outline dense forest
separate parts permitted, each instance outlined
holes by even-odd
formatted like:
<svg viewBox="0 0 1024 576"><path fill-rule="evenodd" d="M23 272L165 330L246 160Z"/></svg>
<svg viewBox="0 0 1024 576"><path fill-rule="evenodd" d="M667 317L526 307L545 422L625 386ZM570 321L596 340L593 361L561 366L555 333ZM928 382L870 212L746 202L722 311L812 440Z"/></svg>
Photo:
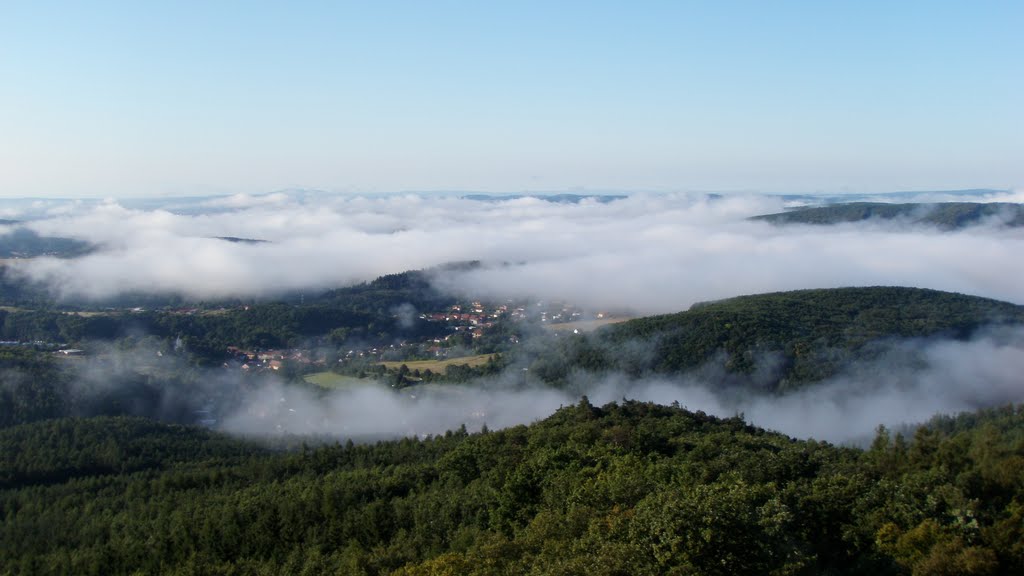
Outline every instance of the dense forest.
<svg viewBox="0 0 1024 576"><path fill-rule="evenodd" d="M720 419L678 408L629 401L596 408L584 399L536 424L474 434L456 431L441 436L364 445L317 444L284 451L231 439L208 431L129 418L59 419L12 427L0 432L0 574L587 574L1007 574L1024 572L1024 408L1010 407L934 420L908 438L882 429L870 449L840 448L811 440L797 440L752 427L739 418Z"/></svg>
<svg viewBox="0 0 1024 576"><path fill-rule="evenodd" d="M278 375L250 375L203 386L231 368L219 364L228 346L287 346L310 340L338 346L357 337L371 342L442 334L443 327L397 311L445 307L453 301L433 291L427 272L407 272L310 298L227 308L89 313L50 309L0 309L0 337L43 343L0 347L0 575L57 574L1001 574L1024 572L1024 408L1011 406L952 417L939 417L907 435L880 429L874 443L865 450L791 438L750 426L739 416L723 419L677 407L628 401L596 407L584 399L533 425L469 434L464 428L441 435L366 444L287 436L259 444L178 423L210 417L214 388L221 404L237 406L239 397ZM611 370L635 377L715 369L714 385L755 385L781 393L819 381L904 342L968 338L1024 324L1024 306L932 290L876 287L783 292L698 304L685 312L637 319L583 334L520 330L499 323L490 338L507 346L479 371L512 370L556 387L573 377ZM106 352L78 358L51 352L46 342L77 342ZM118 365L119 354L148 349L144 368ZM470 370L453 379L477 385Z"/></svg>
<svg viewBox="0 0 1024 576"><path fill-rule="evenodd" d="M834 377L884 357L891 362L897 353L903 366L922 362L919 345L937 339L968 339L981 334L999 336L999 328L1024 326L1024 307L988 299L921 289L877 287L800 291L749 296L697 305L687 312L636 319L585 334L558 333L508 321L498 322L485 337L453 340L494 356L476 367L452 365L443 370L415 373L399 368L385 369L376 357L334 365L334 370L355 377L369 377L403 387L432 382L471 383L477 378L513 371L516 382L560 388L610 372L634 379L654 375L695 375L712 387L783 393ZM393 343L398 338L442 338L451 333L444 325L414 317L400 323L393 311L411 298L422 306L444 305L443 301L429 303L422 273L405 273L328 294L304 304L272 303L211 313L125 312L91 315L52 311L0 311L0 340L58 340L84 345L92 352L84 358L70 358L36 346L0 346L0 427L65 416L136 415L190 424L206 418L196 411L236 405L243 388L260 386L262 377L244 373L228 360L228 346L267 348L315 342L329 354L355 339ZM326 370L326 364L301 366L287 361L272 376L302 385L302 370ZM134 364L117 367L119 356L135 357ZM82 374L99 374L88 381Z"/></svg>
<svg viewBox="0 0 1024 576"><path fill-rule="evenodd" d="M857 362L873 360L907 339L945 338L964 339L997 326L1024 326L1024 306L960 294L896 286L808 290L754 295L698 304L686 312L642 318L606 327L591 334L563 337L542 349L530 369L545 381L558 384L577 371L596 372L614 370L636 377L652 373L679 374L698 369L716 369L715 378L721 382L784 391L834 376Z"/></svg>
<svg viewBox="0 0 1024 576"><path fill-rule="evenodd" d="M852 202L800 208L780 213L757 216L751 219L778 224L800 224L827 225L868 220L895 220L912 225L928 225L944 230L954 230L987 223L1010 227L1024 226L1024 205L1011 203L944 202L940 203L902 203Z"/></svg>
<svg viewBox="0 0 1024 576"><path fill-rule="evenodd" d="M169 307L184 305L179 299L160 303L165 309L130 310L121 305L98 313L56 308L51 304L35 309L0 309L0 340L29 342L36 341L75 344L97 340L113 340L141 334L157 337L169 342L181 338L198 362L214 363L226 359L228 346L268 348L297 346L317 339L339 345L352 341L380 344L408 338L423 338L443 333L443 328L414 316L403 320L396 318L402 305L413 310L427 310L452 304L456 299L438 293L429 283L429 271L412 271L380 277L373 281L330 291L309 298L296 296L293 301L212 303L187 305L184 310ZM3 293L8 304L24 304L17 295L34 302L45 298L16 280L9 279L4 267L0 265L0 282L6 281L11 291Z"/></svg>
<svg viewBox="0 0 1024 576"><path fill-rule="evenodd" d="M70 258L86 254L93 250L92 246L87 243L70 238L54 237L45 237L27 228L18 226L4 233L0 233L0 258L25 258L45 255ZM0 225L17 223L11 221L0 221Z"/></svg>

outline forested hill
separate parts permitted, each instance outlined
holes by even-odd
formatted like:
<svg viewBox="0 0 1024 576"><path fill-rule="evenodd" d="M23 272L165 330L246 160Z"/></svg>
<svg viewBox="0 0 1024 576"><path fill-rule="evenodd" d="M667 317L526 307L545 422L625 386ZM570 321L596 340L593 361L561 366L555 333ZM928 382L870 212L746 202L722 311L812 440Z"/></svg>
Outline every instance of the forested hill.
<svg viewBox="0 0 1024 576"><path fill-rule="evenodd" d="M456 302L455 297L437 292L429 282L431 271L411 271L379 277L373 281L329 291L317 296L296 296L290 301L256 303L246 306L236 305L215 313L178 314L167 310L134 311L122 309L86 315L49 310L0 310L0 339L28 341L36 340L77 343L89 340L123 338L132 334L147 334L166 339L183 338L192 353L201 359L219 363L223 360L228 346L257 346L266 348L292 346L304 340L326 337L337 346L350 339L376 343L390 343L399 338L421 338L445 332L445 328L418 318L418 312L446 308ZM0 290L4 299L0 304L36 304L47 308L46 299L0 265Z"/></svg>
<svg viewBox="0 0 1024 576"><path fill-rule="evenodd" d="M272 452L198 430L125 418L47 421L0 431L0 574L124 575L129 574L431 574L744 575L781 574L1020 574L1024 569L1020 546L1024 538L1024 410L1011 407L930 422L908 439L881 431L868 451L792 439L748 425L738 418L720 419L678 408L633 402L596 407L583 400L536 424L471 435L459 431L432 438Z"/></svg>
<svg viewBox="0 0 1024 576"><path fill-rule="evenodd" d="M875 219L882 220L899 220L912 225L930 225L947 231L987 223L1011 227L1024 226L1024 205L1012 203L983 203L961 202L931 203L896 203L854 202L796 209L780 213L757 216L750 219L766 221L775 224L801 224L826 225Z"/></svg>
<svg viewBox="0 0 1024 576"><path fill-rule="evenodd" d="M696 305L686 312L642 318L606 327L590 335L569 337L540 358L532 368L544 379L555 382L580 369L589 371L618 370L637 377L646 373L675 373L716 366L742 383L753 377L761 387L784 389L827 378L858 360L868 360L888 350L892 342L909 338L947 337L965 340L983 328L1004 325L1024 325L1024 306L984 298L924 289L896 287L868 287L806 290L755 295Z"/></svg>
<svg viewBox="0 0 1024 576"><path fill-rule="evenodd" d="M328 291L316 298L317 302L328 304L343 303L349 307L362 312L379 314L392 313L395 308L402 305L408 305L420 310L428 310L452 304L456 301L452 296L443 294L433 287L430 279L433 274L457 270L467 270L479 266L479 262L467 262L437 267L426 270L416 270L382 276L372 281Z"/></svg>
<svg viewBox="0 0 1024 576"><path fill-rule="evenodd" d="M0 234L0 258L27 258L47 255L65 258L72 258L86 254L93 250L93 246L85 242L69 238L57 237L44 237L27 228L17 227L5 234Z"/></svg>

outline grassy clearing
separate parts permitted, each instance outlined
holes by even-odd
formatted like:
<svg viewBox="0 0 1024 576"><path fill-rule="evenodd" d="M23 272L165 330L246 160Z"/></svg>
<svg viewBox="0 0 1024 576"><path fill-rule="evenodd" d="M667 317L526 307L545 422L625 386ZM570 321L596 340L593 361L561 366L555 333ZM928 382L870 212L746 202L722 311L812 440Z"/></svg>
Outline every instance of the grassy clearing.
<svg viewBox="0 0 1024 576"><path fill-rule="evenodd" d="M343 389L355 387L380 384L375 380L344 375L328 371L307 374L303 379L307 382L326 389Z"/></svg>
<svg viewBox="0 0 1024 576"><path fill-rule="evenodd" d="M199 314L203 316L218 316L227 314L233 310L229 308L217 308L219 309L201 310L200 309Z"/></svg>
<svg viewBox="0 0 1024 576"><path fill-rule="evenodd" d="M400 368L402 364L406 365L410 371L417 370L423 371L428 369L436 373L443 373L446 368L451 365L466 365L473 367L484 365L494 355L490 354L484 354L480 355L440 360L407 361L381 362L387 369L396 369Z"/></svg>
<svg viewBox="0 0 1024 576"><path fill-rule="evenodd" d="M608 318L570 322L547 324L546 326L549 330L560 331L567 331L578 330L581 332L589 332L606 325L624 322L633 319L629 317L616 317L614 318Z"/></svg>

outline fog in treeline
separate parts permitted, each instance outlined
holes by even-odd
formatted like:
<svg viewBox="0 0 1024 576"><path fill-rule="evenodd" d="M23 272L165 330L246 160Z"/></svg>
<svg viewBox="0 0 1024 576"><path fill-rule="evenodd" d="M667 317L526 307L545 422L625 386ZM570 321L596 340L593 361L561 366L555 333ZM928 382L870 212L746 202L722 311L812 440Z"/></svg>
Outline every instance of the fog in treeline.
<svg viewBox="0 0 1024 576"><path fill-rule="evenodd" d="M679 194L549 200L525 197L497 200L415 195L365 198L291 194L195 200L159 207L114 202L41 204L11 216L1 229L19 231L0 270L0 489L0 574L344 574L677 573L1020 574L1024 306L1020 306L1022 229L995 220L943 228L897 218L830 225L776 225L748 218L813 201L808 198Z"/></svg>
<svg viewBox="0 0 1024 576"><path fill-rule="evenodd" d="M645 194L554 202L532 196L485 200L442 195L334 196L306 192L169 202L160 208L121 202L46 202L6 209L5 216L43 236L66 237L89 243L94 250L74 258L41 257L13 263L13 274L47 285L59 302L87 302L127 293L174 294L196 300L242 297L271 299L283 293L318 294L327 289L369 280L383 274L473 259L481 265L437 273L431 281L441 291L470 299L555 299L594 310L617 309L639 315L683 311L695 303L738 295L799 288L884 285L921 286L1017 302L1024 279L1024 230L982 225L956 231L876 221L824 227L775 226L747 218L806 204L814 199L759 195ZM587 394L597 404L628 398L671 403L721 416L744 415L750 422L796 436L843 442L863 442L878 425L898 426L922 421L933 415L1022 400L1022 332L1005 330L979 334L970 340L893 340L881 357L852 365L825 381L794 391L759 390L774 368L771 354L757 358L757 368L742 381L717 371L714 363L678 376L632 376L619 372L578 370L558 388L543 383L523 360L467 385L416 386L394 392L385 382L331 392L296 386L270 375L246 379L223 370L195 368L176 358L160 358L162 376L140 376L137 367L153 364L157 350L107 351L102 359L81 361L74 384L80 413L91 410L89 398L119 401L121 411L183 421L205 421L218 428L249 435L311 434L334 438L370 439L439 433L461 426L498 428L539 419ZM972 200L1014 201L1013 193L992 193ZM148 391L142 396L117 396L126 385ZM628 346L642 356L651 343L636 340ZM399 307L396 316L412 319L418 310Z"/></svg>
<svg viewBox="0 0 1024 576"><path fill-rule="evenodd" d="M73 415L126 413L207 426L246 436L271 439L306 434L328 441L349 439L364 441L439 434L464 426L469 430L494 429L537 421L586 395L595 406L628 398L670 404L723 417L742 415L748 422L796 437L862 445L870 441L878 425L897 429L919 423L938 413L952 414L1024 399L1024 383L1018 377L1024 367L1024 329L1001 329L983 332L969 341L945 339L895 340L886 344L886 351L876 360L855 363L833 378L784 393L761 389L772 376L772 358L759 359L759 370L749 375L726 374L714 363L680 376L631 377L622 373L575 371L566 386L555 387L540 381L522 364L512 364L499 374L460 384L434 384L392 389L385 379L367 379L361 384L341 390L326 390L288 382L273 373L254 377L218 368L197 368L178 357L157 357L155 349L111 350L99 358L77 361L72 383Z"/></svg>

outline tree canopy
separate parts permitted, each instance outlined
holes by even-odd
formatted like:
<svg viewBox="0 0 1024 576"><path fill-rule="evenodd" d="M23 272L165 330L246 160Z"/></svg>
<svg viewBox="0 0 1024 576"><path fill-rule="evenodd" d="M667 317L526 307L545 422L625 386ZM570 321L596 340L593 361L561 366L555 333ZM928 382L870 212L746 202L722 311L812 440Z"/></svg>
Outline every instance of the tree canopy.
<svg viewBox="0 0 1024 576"><path fill-rule="evenodd" d="M1024 307L1004 302L936 290L896 287L870 287L804 290L754 295L698 304L684 312L637 319L603 328L588 335L567 336L541 354L531 369L547 381L560 382L575 370L599 371L612 369L636 376L648 373L680 373L714 365L725 371L721 378L749 384L754 377L760 387L779 390L797 387L833 376L856 361L869 360L885 352L890 344L907 339L944 338L967 339L983 329L999 326L1024 324Z"/></svg>
<svg viewBox="0 0 1024 576"><path fill-rule="evenodd" d="M629 401L596 408L584 399L533 425L469 435L462 429L438 437L384 442L373 445L333 444L277 451L196 429L129 418L51 420L0 430L0 574L261 574L268 573L433 574L653 574L682 573L731 574L1004 574L1024 571L1020 546L1024 538L1024 407L1011 407L934 420L908 438L882 429L870 449L841 448L810 440L798 441L748 425L739 418L720 419L678 408Z"/></svg>

